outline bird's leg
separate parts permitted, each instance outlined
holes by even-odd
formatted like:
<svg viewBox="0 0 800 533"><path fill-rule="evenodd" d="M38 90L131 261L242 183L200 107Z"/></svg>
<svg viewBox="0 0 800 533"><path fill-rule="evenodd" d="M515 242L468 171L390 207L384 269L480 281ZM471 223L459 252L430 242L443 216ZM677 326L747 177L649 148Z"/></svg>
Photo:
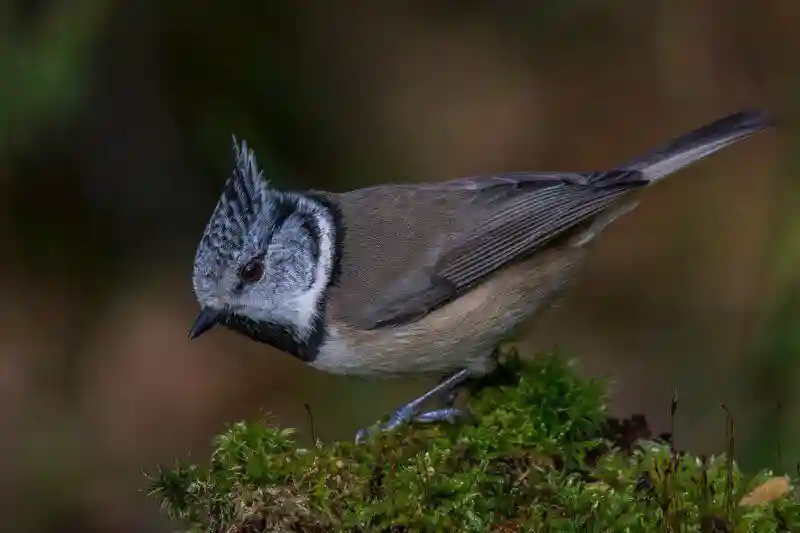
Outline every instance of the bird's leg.
<svg viewBox="0 0 800 533"><path fill-rule="evenodd" d="M473 396L482 390L488 387L501 386L508 386L516 384L519 378L518 370L514 364L509 364L504 362L499 348L494 350L491 357L495 364L493 369L485 374L473 377L471 376L449 391L443 397L443 403L445 408L450 409L454 409L459 390L466 389L469 396Z"/></svg>
<svg viewBox="0 0 800 533"><path fill-rule="evenodd" d="M490 357L494 364L494 368L486 374L475 377L470 376L464 380L456 387L454 387L443 396L443 403L446 408L453 408L457 399L459 390L466 388L470 395L473 395L485 388L490 386L509 385L516 383L518 376L516 371L502 362L502 357L498 347L492 353Z"/></svg>
<svg viewBox="0 0 800 533"><path fill-rule="evenodd" d="M387 422L379 427L377 431L389 431L412 421L427 422L432 422L446 420L452 422L464 414L461 410L450 406L440 409L420 413L420 406L433 397L449 393L465 382L469 376L469 371L464 369L443 380L427 392L396 410ZM368 430L361 428L356 434L356 443L360 443L368 434Z"/></svg>

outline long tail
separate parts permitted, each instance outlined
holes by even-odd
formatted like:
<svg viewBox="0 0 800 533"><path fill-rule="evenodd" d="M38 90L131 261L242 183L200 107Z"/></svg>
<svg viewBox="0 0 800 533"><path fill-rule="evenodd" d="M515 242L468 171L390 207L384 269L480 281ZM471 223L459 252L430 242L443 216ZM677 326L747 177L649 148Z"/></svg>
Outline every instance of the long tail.
<svg viewBox="0 0 800 533"><path fill-rule="evenodd" d="M728 116L701 127L637 158L608 171L596 173L589 179L591 183L602 188L622 186L621 196L625 188L651 184L725 147L773 125L772 121L765 111L759 110L745 110ZM632 201L600 213L572 245L581 247L592 241L618 218L638 207L638 201Z"/></svg>
<svg viewBox="0 0 800 533"><path fill-rule="evenodd" d="M615 171L598 174L596 184L602 186L620 184L627 181L652 183L661 179L726 147L773 125L773 121L763 109L749 109L730 115L703 126L639 157L615 167ZM637 171L635 177L629 173L620 171Z"/></svg>

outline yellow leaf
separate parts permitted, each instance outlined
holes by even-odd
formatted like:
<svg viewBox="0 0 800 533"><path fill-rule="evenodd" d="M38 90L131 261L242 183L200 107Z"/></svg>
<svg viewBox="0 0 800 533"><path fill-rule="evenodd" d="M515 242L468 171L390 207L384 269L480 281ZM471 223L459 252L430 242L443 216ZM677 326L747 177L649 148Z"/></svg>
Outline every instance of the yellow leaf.
<svg viewBox="0 0 800 533"><path fill-rule="evenodd" d="M787 476L781 477L774 477L769 479L754 489L740 500L739 504L742 506L748 506L759 505L767 503L777 499L792 489Z"/></svg>

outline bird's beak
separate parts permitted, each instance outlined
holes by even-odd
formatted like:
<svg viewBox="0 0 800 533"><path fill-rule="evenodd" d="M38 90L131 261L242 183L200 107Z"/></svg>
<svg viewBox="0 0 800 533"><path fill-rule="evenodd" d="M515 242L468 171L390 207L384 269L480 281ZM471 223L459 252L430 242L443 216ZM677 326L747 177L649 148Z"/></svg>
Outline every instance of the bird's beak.
<svg viewBox="0 0 800 533"><path fill-rule="evenodd" d="M205 306L200 313L189 332L189 338L193 339L201 335L209 330L219 323L224 314L223 310L206 307Z"/></svg>

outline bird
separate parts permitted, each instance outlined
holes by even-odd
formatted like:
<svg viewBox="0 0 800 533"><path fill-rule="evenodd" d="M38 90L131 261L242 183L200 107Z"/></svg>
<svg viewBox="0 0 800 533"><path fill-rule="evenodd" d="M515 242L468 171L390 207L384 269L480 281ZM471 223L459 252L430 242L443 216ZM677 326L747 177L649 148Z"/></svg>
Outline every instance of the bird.
<svg viewBox="0 0 800 533"><path fill-rule="evenodd" d="M193 340L219 324L290 355L325 373L373 378L423 375L439 377L438 385L399 408L377 430L360 429L355 436L358 443L373 431L387 431L411 422L455 421L464 411L451 405L425 411L422 406L433 397L444 397L470 381L487 375L498 367L497 346L543 315L569 287L597 236L613 222L639 205L630 195L726 147L773 125L770 115L762 109L745 109L704 125L630 161L602 171L518 171L419 183L387 183L340 192L275 188L267 181L246 141L233 138L234 165L196 248L191 285L201 310L188 334Z"/></svg>

